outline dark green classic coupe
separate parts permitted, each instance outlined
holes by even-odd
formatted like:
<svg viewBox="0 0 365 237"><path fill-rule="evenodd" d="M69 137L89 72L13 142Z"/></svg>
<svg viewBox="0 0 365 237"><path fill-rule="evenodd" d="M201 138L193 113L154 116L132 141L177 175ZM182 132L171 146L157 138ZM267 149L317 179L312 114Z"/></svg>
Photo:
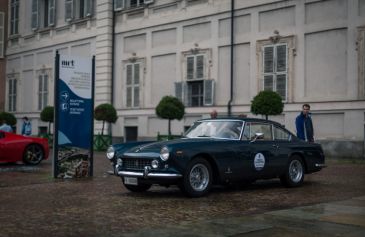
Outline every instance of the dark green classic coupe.
<svg viewBox="0 0 365 237"><path fill-rule="evenodd" d="M320 145L315 143L308 143L300 140L278 123L266 120L249 118L228 118L224 119L205 119L195 122L182 139L158 142L136 142L112 145L107 152L107 157L111 162L114 169L114 174L121 177L123 183L128 190L136 192L147 191L153 183L165 186L178 185L183 192L192 197L199 197L208 193L213 184L247 183L260 179L280 178L281 182L288 187L296 187L303 183L304 175L318 171L325 167L325 159L323 151Z"/></svg>

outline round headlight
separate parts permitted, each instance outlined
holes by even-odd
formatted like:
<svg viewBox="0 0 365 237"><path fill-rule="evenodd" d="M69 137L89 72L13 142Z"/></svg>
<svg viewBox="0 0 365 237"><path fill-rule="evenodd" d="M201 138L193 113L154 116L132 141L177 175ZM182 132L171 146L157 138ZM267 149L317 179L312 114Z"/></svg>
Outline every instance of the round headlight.
<svg viewBox="0 0 365 237"><path fill-rule="evenodd" d="M163 161L167 161L169 158L170 153L167 147L163 147L160 152L160 157Z"/></svg>
<svg viewBox="0 0 365 237"><path fill-rule="evenodd" d="M151 163L152 168L157 169L159 165L159 162L157 160L153 160Z"/></svg>
<svg viewBox="0 0 365 237"><path fill-rule="evenodd" d="M115 155L115 151L113 147L111 145L107 150L106 155L108 159L113 159L114 155Z"/></svg>

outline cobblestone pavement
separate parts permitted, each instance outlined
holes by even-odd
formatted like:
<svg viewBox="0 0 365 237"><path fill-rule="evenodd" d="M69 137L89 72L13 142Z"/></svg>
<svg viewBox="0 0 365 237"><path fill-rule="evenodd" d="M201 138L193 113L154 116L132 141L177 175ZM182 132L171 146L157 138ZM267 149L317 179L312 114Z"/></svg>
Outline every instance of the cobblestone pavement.
<svg viewBox="0 0 365 237"><path fill-rule="evenodd" d="M300 188L288 189L281 186L278 180L262 181L241 189L228 189L216 186L207 197L195 199L187 198L176 188L153 187L148 193L138 194L129 192L123 187L120 178L106 174L110 167L103 153L96 153L94 159L94 177L74 180L54 180L51 175L51 161L46 161L35 167L20 165L0 165L0 236L170 236L262 236L290 236L291 231L298 236L313 236L305 234L307 226L314 226L314 236L331 236L327 230L332 228L338 236L363 236L365 227L364 221L365 217L365 162L333 161L328 162L329 167L320 172L306 176L304 185ZM351 210L350 205L357 204L357 211L351 216L346 212L342 213L342 222L334 215L321 216L324 210L336 209L340 200L342 209ZM354 222L354 215L361 224L350 223L355 229L351 232L345 228L336 226L333 221L342 223L352 219ZM319 219L325 223L324 227L317 225ZM302 223L303 231L295 227ZM343 201L353 203L344 207ZM285 229L286 222L293 229ZM341 233L355 233L351 235L341 235ZM305 216L313 216L307 220ZM258 229L252 229L255 225Z"/></svg>

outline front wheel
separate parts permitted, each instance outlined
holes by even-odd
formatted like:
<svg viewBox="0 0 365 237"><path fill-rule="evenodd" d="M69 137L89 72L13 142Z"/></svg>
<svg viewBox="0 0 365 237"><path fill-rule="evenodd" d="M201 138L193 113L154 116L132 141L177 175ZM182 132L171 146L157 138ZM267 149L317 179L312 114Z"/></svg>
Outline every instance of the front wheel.
<svg viewBox="0 0 365 237"><path fill-rule="evenodd" d="M44 153L43 149L40 145L36 144L31 144L26 147L23 154L23 160L26 164L35 165L39 164L43 159L44 157Z"/></svg>
<svg viewBox="0 0 365 237"><path fill-rule="evenodd" d="M142 184L134 185L124 184L124 180L122 177L122 182L126 188L130 191L135 192L144 192L150 189L152 185L153 184Z"/></svg>
<svg viewBox="0 0 365 237"><path fill-rule="evenodd" d="M296 187L302 185L304 178L305 169L301 157L297 156L292 156L289 160L286 170L286 171L285 175L281 176L280 179L284 186L289 187Z"/></svg>
<svg viewBox="0 0 365 237"><path fill-rule="evenodd" d="M202 158L196 158L190 162L185 172L182 182L179 186L182 191L191 197L200 197L208 193L211 187L212 181L212 171L211 166L208 161Z"/></svg>

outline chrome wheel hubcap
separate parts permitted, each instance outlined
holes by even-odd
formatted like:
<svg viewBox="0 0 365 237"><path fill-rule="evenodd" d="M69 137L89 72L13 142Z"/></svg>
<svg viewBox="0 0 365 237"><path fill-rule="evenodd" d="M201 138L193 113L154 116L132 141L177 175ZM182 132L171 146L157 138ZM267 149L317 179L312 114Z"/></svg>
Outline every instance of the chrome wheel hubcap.
<svg viewBox="0 0 365 237"><path fill-rule="evenodd" d="M196 191L202 191L206 189L209 183L209 174L208 170L206 166L202 164L198 164L194 165L190 172L189 177L190 184L192 188Z"/></svg>
<svg viewBox="0 0 365 237"><path fill-rule="evenodd" d="M297 183L302 179L303 173L303 167L300 161L296 160L291 161L291 162L289 166L289 175L292 182Z"/></svg>

